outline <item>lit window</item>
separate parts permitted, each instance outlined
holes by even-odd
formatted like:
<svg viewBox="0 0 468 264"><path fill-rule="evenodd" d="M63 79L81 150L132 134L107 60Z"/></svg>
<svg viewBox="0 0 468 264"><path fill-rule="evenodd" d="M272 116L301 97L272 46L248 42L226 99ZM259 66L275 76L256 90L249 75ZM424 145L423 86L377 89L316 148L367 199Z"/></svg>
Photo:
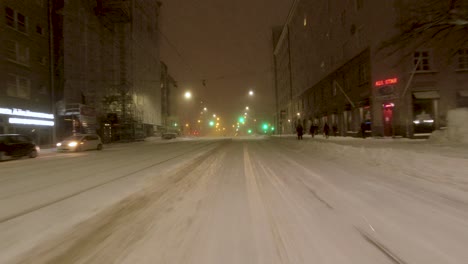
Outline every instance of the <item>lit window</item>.
<svg viewBox="0 0 468 264"><path fill-rule="evenodd" d="M460 49L458 52L458 69L461 70L468 70L468 48L466 49Z"/></svg>
<svg viewBox="0 0 468 264"><path fill-rule="evenodd" d="M6 24L11 27L15 27L15 15L14 10L8 7L5 8L6 16Z"/></svg>
<svg viewBox="0 0 468 264"><path fill-rule="evenodd" d="M307 27L307 18L305 15L303 23L305 27L306 25Z"/></svg>
<svg viewBox="0 0 468 264"><path fill-rule="evenodd" d="M430 71L431 69L430 56L430 52L428 51L416 51L418 52L414 52L414 55L413 62L416 67L417 64L416 71Z"/></svg>

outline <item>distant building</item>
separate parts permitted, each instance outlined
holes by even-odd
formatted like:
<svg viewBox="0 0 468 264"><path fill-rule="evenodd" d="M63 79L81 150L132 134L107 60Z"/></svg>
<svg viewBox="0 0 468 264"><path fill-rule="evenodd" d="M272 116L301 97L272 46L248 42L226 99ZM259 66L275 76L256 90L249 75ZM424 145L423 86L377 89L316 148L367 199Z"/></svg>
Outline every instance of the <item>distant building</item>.
<svg viewBox="0 0 468 264"><path fill-rule="evenodd" d="M160 73L158 31L157 32L160 3L156 1L132 0L101 0L91 1L69 0L53 0L53 10L55 74L56 78L55 82L57 109L59 115L58 130L59 138L80 132L98 132L106 141L135 139L153 134L154 127L162 123L161 114Z"/></svg>
<svg viewBox="0 0 468 264"><path fill-rule="evenodd" d="M376 1L348 0L314 2L296 0L286 23L278 40L274 45L275 79L277 99L277 114L280 131L292 132L295 125L300 122L307 128L314 122L321 127L326 123L337 126L339 135L358 136L363 122L367 133L377 136L397 136L416 137L446 126L447 111L457 107L468 107L468 48L460 50L451 61L444 55L443 47L424 47L416 50L402 50L391 55L380 51L381 44L399 32L398 21L408 14L399 1L389 0Z"/></svg>
<svg viewBox="0 0 468 264"><path fill-rule="evenodd" d="M177 105L178 99L177 101L178 88L176 82L170 74L167 65L163 62L161 62L161 89L162 101L161 103L163 126L162 130L165 131L171 130L175 130L179 121Z"/></svg>
<svg viewBox="0 0 468 264"><path fill-rule="evenodd" d="M21 133L29 136L38 144L42 146L52 144L52 136L54 120L50 97L51 93L49 59L49 53L48 6L46 0L27 1L11 0L0 0L1 9L0 36L1 49L0 54L0 133Z"/></svg>

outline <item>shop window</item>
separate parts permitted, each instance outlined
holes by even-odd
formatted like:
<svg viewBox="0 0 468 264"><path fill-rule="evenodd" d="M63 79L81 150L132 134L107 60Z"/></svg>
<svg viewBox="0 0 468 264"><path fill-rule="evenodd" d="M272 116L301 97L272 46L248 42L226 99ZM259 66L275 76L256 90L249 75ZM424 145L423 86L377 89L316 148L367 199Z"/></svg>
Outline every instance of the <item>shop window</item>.
<svg viewBox="0 0 468 264"><path fill-rule="evenodd" d="M434 129L434 120L433 103L433 99L415 99L413 105L413 109L414 121L413 119L414 127L414 133L418 134L419 133L431 133Z"/></svg>
<svg viewBox="0 0 468 264"><path fill-rule="evenodd" d="M458 52L458 69L461 70L468 70L468 48L464 49L460 49Z"/></svg>
<svg viewBox="0 0 468 264"><path fill-rule="evenodd" d="M429 51L416 51L415 53L414 51L413 64L416 68L416 71L419 72L424 71L428 71L432 70L431 67L431 59L430 55L431 55Z"/></svg>

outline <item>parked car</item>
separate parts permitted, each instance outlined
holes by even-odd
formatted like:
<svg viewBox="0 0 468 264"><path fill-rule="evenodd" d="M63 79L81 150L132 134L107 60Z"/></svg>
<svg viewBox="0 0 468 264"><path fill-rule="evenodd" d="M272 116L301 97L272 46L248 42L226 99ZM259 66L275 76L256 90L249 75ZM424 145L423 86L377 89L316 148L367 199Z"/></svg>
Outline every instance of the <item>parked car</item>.
<svg viewBox="0 0 468 264"><path fill-rule="evenodd" d="M75 151L96 150L103 150L103 145L101 140L98 135L90 134L78 134L80 135L75 135L67 138L61 142L57 143L57 151Z"/></svg>
<svg viewBox="0 0 468 264"><path fill-rule="evenodd" d="M9 159L14 158L19 158L25 156L32 158L36 158L40 152L40 148L34 143L32 141L29 137L23 135L17 134L0 134L0 161Z"/></svg>

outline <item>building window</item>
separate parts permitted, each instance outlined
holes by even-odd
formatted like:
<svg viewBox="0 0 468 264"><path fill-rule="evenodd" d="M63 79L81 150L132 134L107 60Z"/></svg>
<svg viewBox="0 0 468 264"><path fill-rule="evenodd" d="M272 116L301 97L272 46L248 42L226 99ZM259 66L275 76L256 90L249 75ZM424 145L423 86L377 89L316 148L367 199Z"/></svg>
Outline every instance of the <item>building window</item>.
<svg viewBox="0 0 468 264"><path fill-rule="evenodd" d="M14 10L8 7L5 8L6 14L6 24L11 27L15 27L15 14Z"/></svg>
<svg viewBox="0 0 468 264"><path fill-rule="evenodd" d="M45 66L46 64L47 66L47 57L43 56L40 56L39 59L38 58L40 64Z"/></svg>
<svg viewBox="0 0 468 264"><path fill-rule="evenodd" d="M36 32L41 35L45 34L44 33L43 30L43 28L38 25L36 27Z"/></svg>
<svg viewBox="0 0 468 264"><path fill-rule="evenodd" d="M416 51L415 53L414 51L414 56L413 63L415 67L417 64L416 71L430 71L431 69L430 56L430 52L428 51Z"/></svg>
<svg viewBox="0 0 468 264"><path fill-rule="evenodd" d="M458 52L458 69L461 70L468 70L468 48L464 49L460 49Z"/></svg>
<svg viewBox="0 0 468 264"><path fill-rule="evenodd" d="M28 78L16 75L10 74L9 74L7 78L7 95L11 97L16 97L26 99L30 99L30 81Z"/></svg>
<svg viewBox="0 0 468 264"><path fill-rule="evenodd" d="M6 14L6 21L7 25L12 27L23 33L27 33L27 25L28 25L27 21L27 17L20 13L14 11L13 9L7 7L5 8Z"/></svg>
<svg viewBox="0 0 468 264"><path fill-rule="evenodd" d="M16 42L12 41L6 41L7 57L10 60L24 65L29 66L29 48Z"/></svg>
<svg viewBox="0 0 468 264"><path fill-rule="evenodd" d="M27 31L27 18L23 15L19 13L17 13L17 30L21 32L26 33Z"/></svg>
<svg viewBox="0 0 468 264"><path fill-rule="evenodd" d="M341 23L343 27L346 26L346 11L342 11L341 16Z"/></svg>
<svg viewBox="0 0 468 264"><path fill-rule="evenodd" d="M356 10L361 10L359 9L363 8L364 2L364 0L355 0L355 4Z"/></svg>

